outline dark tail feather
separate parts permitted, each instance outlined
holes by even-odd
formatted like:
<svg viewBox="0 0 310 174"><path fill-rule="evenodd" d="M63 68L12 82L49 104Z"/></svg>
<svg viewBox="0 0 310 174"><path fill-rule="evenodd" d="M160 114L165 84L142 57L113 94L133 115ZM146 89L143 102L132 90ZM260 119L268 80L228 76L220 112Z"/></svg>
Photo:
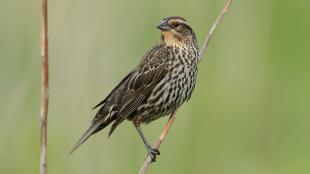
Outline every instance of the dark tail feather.
<svg viewBox="0 0 310 174"><path fill-rule="evenodd" d="M108 134L108 137L112 136L111 135L114 131L118 125L124 121L122 118L121 120L117 120L114 122L113 123Z"/></svg>
<svg viewBox="0 0 310 174"><path fill-rule="evenodd" d="M69 154L71 154L81 145L92 135L97 132L106 127L110 122L104 123L101 122L103 121L97 121L93 123L92 124L82 136L79 140L74 146L71 150Z"/></svg>

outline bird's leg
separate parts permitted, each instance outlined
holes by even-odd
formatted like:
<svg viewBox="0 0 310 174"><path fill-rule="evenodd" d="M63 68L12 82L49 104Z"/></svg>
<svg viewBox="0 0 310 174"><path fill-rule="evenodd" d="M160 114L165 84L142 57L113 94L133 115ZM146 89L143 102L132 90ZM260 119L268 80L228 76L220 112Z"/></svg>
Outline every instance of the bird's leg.
<svg viewBox="0 0 310 174"><path fill-rule="evenodd" d="M156 155L160 155L160 151L159 153L158 149L155 149L150 146L142 132L142 129L141 131L140 127L135 126L144 144L144 145L148 152L151 158L151 162L155 162L156 160Z"/></svg>
<svg viewBox="0 0 310 174"><path fill-rule="evenodd" d="M160 151L159 153L158 149L152 148L147 141L140 127L140 123L141 123L140 119L138 119L134 121L135 128L136 128L143 142L146 149L147 149L148 153L149 154L151 158L151 162L155 162L156 160L156 155L160 155Z"/></svg>

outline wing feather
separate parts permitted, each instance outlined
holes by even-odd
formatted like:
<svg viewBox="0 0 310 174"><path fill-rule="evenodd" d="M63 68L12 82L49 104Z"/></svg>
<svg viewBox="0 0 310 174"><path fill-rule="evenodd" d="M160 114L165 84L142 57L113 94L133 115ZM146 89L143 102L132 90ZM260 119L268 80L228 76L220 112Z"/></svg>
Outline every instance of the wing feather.
<svg viewBox="0 0 310 174"><path fill-rule="evenodd" d="M105 104L107 100L114 92L116 90L133 74L133 70L132 72L128 73L119 83L116 87L114 87L112 91L111 91L107 97L95 106L91 109L94 109L104 104L104 102Z"/></svg>
<svg viewBox="0 0 310 174"><path fill-rule="evenodd" d="M146 54L140 63L140 65L136 68L136 72L132 75L128 82L127 89L124 95L122 103L121 103L117 118L113 124L110 130L109 135L111 135L116 127L130 115L135 111L146 101L155 87L165 76L167 72L167 65L166 60L168 54L162 50L166 50L159 46L155 47Z"/></svg>

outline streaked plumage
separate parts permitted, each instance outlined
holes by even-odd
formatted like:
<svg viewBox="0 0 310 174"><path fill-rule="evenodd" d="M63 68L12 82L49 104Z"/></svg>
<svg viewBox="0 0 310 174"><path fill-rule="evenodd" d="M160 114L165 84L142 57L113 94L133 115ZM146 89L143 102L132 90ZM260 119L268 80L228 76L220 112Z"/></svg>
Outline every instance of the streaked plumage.
<svg viewBox="0 0 310 174"><path fill-rule="evenodd" d="M144 137L140 128L140 123L148 123L173 112L185 102L189 100L195 85L197 72L198 50L195 34L184 18L175 16L163 18L161 23L158 27L161 31L161 37L159 43L147 52L137 67L132 70L110 93L104 100L93 108L101 107L92 121L90 127L73 148L71 152L75 150L92 135L112 123L109 133L109 137L118 125L127 119L133 121L147 149L151 155L154 161L159 152L155 149L151 148Z"/></svg>

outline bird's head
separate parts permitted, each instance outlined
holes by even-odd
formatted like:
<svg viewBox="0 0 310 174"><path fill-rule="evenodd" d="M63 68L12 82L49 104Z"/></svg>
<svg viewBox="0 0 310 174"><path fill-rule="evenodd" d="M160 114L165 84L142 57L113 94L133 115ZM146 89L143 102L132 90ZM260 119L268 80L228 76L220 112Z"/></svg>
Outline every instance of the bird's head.
<svg viewBox="0 0 310 174"><path fill-rule="evenodd" d="M196 42L196 37L192 29L189 25L184 18L177 16L171 16L163 19L157 27L157 28L161 30L161 42L162 42L168 45L176 45L184 43Z"/></svg>

